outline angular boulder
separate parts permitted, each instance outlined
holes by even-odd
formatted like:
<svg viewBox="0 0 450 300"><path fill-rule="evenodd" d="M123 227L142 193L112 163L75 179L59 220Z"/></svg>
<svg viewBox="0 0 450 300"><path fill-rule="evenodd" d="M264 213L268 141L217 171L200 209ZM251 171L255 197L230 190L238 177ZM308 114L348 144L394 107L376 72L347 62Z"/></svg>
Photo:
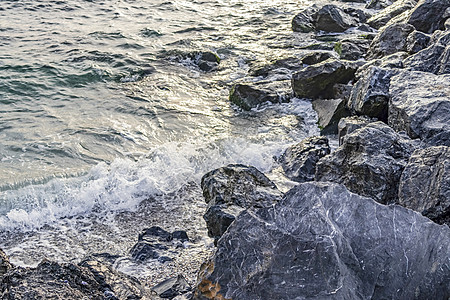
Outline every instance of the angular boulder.
<svg viewBox="0 0 450 300"><path fill-rule="evenodd" d="M288 102L291 97L291 89L289 79L284 81L264 81L253 83L248 82L235 84L230 90L229 99L232 103L245 110L249 110L267 102L275 103Z"/></svg>
<svg viewBox="0 0 450 300"><path fill-rule="evenodd" d="M255 300L274 299L447 299L450 291L450 228L438 225L418 213L399 206L383 206L370 199L351 193L341 184L309 182L299 184L286 194L282 201L273 207L256 210L247 210L240 215L219 242L216 254L202 267L193 299L251 299Z"/></svg>
<svg viewBox="0 0 450 300"><path fill-rule="evenodd" d="M331 98L333 94L333 86L337 83L347 83L353 79L357 68L359 64L333 59L329 59L318 64L309 66L293 75L292 82L292 86L295 96L302 98L308 98L312 99L319 98Z"/></svg>
<svg viewBox="0 0 450 300"><path fill-rule="evenodd" d="M398 189L400 177L415 146L410 140L401 136L383 122L375 122L355 131L344 138L343 143L336 151L320 159L316 166L316 173L315 177L317 181L329 181L343 184L351 191L360 195L370 197L383 204L392 203L396 202L398 195Z"/></svg>
<svg viewBox="0 0 450 300"><path fill-rule="evenodd" d="M340 119L351 115L351 114L346 105L346 101L343 99L317 99L312 102L312 107L316 112L318 116L318 124L322 134L337 134L337 125Z"/></svg>
<svg viewBox="0 0 450 300"><path fill-rule="evenodd" d="M440 30L444 29L445 17L446 10L450 7L450 0L420 0L410 13L406 22L412 25L418 30L422 32L428 33L432 33L436 30Z"/></svg>
<svg viewBox="0 0 450 300"><path fill-rule="evenodd" d="M292 30L295 32L301 32L306 33L314 31L314 22L316 15L319 9L317 6L313 5L313 6L307 8L303 10L294 17L292 21Z"/></svg>
<svg viewBox="0 0 450 300"><path fill-rule="evenodd" d="M350 28L358 25L358 21L354 18L346 13L341 9L335 5L330 4L324 6L319 9L315 16L315 21L314 25L315 29L328 32L343 32Z"/></svg>
<svg viewBox="0 0 450 300"><path fill-rule="evenodd" d="M414 54L428 47L428 43L430 42L431 37L428 35L422 32L416 30L412 32L411 32L407 38L407 45L406 49L408 53Z"/></svg>
<svg viewBox="0 0 450 300"><path fill-rule="evenodd" d="M349 109L351 110L353 114L364 115L377 118L380 120L387 122L389 97L389 90L390 78L395 74L394 70L376 67L371 67L361 74L361 77L353 87L348 104Z"/></svg>
<svg viewBox="0 0 450 300"><path fill-rule="evenodd" d="M374 118L370 118L366 116L353 116L351 117L341 118L338 124L338 135L339 145L342 145L345 136L349 134L350 134L356 130L361 128L364 127L370 123L372 123L377 121L378 120Z"/></svg>
<svg viewBox="0 0 450 300"><path fill-rule="evenodd" d="M316 164L320 158L330 153L330 149L327 138L322 136L315 136L305 139L297 144L287 148L279 160L286 176L294 181L299 182L313 181L315 176Z"/></svg>
<svg viewBox="0 0 450 300"><path fill-rule="evenodd" d="M445 145L450 146L450 111L450 75L435 75L430 73L420 72L401 71L399 74L392 77L390 85L390 97L388 122L391 127L398 131L406 131L411 138L419 138L431 145ZM447 137L446 139L436 140L437 136Z"/></svg>
<svg viewBox="0 0 450 300"><path fill-rule="evenodd" d="M0 249L0 277L4 275L9 270L12 268L12 265L10 264L8 256L6 255L2 249Z"/></svg>
<svg viewBox="0 0 450 300"><path fill-rule="evenodd" d="M188 52L177 50L172 50L170 51L162 51L158 56L158 57L185 64L193 65L202 71L207 72L215 71L218 67L221 60L217 54L213 52L207 51L196 51Z"/></svg>
<svg viewBox="0 0 450 300"><path fill-rule="evenodd" d="M237 164L230 165L214 170L206 174L202 177L201 184L205 200L208 204L207 210L204 216L208 229L208 235L217 241L222 235L240 212L245 209L251 207L261 208L270 206L279 201L283 194L277 189L276 185L257 169L253 167Z"/></svg>
<svg viewBox="0 0 450 300"><path fill-rule="evenodd" d="M416 150L412 155L402 174L400 182L398 203L403 206L412 209L421 213L437 223L450 225L450 147L442 146Z"/></svg>
<svg viewBox="0 0 450 300"><path fill-rule="evenodd" d="M157 286L152 287L152 291L161 298L166 299L172 299L180 295L186 294L192 289L186 280L182 275L178 275L177 277L173 277L165 280L156 285Z"/></svg>
<svg viewBox="0 0 450 300"><path fill-rule="evenodd" d="M399 23L400 24L395 24L382 28L372 42L366 58L371 59L378 58L402 51L406 51L407 45L407 39L410 33L416 29L412 25Z"/></svg>
<svg viewBox="0 0 450 300"><path fill-rule="evenodd" d="M391 5L387 7L370 18L367 22L370 26L374 28L379 29L384 26L390 21L396 17L406 12L407 13L411 9L417 4L417 0L397 0Z"/></svg>
<svg viewBox="0 0 450 300"><path fill-rule="evenodd" d="M317 64L331 58L337 58L337 56L334 52L330 51L312 51L302 56L301 60L303 64L312 65Z"/></svg>
<svg viewBox="0 0 450 300"><path fill-rule="evenodd" d="M300 58L294 57L288 57L279 59L269 64L259 67L253 69L250 73L251 76L257 76L268 77L272 75L276 75L278 79L284 75L286 79L290 79L290 76L293 71L297 71L303 68L303 64Z"/></svg>

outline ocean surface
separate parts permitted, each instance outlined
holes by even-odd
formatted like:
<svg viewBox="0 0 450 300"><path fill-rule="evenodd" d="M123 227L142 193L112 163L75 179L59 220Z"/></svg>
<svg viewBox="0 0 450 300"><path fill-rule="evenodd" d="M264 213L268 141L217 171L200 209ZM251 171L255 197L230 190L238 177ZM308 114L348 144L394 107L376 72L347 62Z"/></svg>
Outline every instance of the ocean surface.
<svg viewBox="0 0 450 300"><path fill-rule="evenodd" d="M24 266L34 266L44 257L59 261L76 261L91 253L106 252L123 257L116 267L131 274L152 275L152 268L161 268L150 264L141 268L125 258L142 228L158 225L169 230L185 229L192 238L191 255L199 254L199 261L210 244L202 217L206 206L199 187L200 178L210 170L231 163L252 164L277 182L279 168L276 159L286 147L318 132L317 119L309 101L296 99L284 104L269 104L248 112L242 111L228 101L229 88L253 69L280 58L302 55L301 47L314 42L310 35L291 32L291 21L296 12L310 3L306 1L257 0L202 0L196 1L168 0L17 0L13 1L1 0L0 5L0 245L11 257L13 263ZM209 51L216 53L221 59L218 70L204 73L186 53Z"/></svg>

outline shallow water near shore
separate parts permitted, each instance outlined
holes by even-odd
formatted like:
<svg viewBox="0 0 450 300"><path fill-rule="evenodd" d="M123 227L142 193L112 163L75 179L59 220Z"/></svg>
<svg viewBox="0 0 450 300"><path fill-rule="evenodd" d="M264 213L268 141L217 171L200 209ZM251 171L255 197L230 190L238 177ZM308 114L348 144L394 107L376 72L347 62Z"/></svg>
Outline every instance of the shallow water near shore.
<svg viewBox="0 0 450 300"><path fill-rule="evenodd" d="M133 275L154 276L151 264L143 268L126 259L127 252L136 240L141 229L155 225L171 230L182 229L187 231L192 240L185 255L173 264L173 272L195 255L199 264L211 248L202 217L205 207L199 186L201 176L213 169L229 163L241 163L255 166L277 180L275 159L287 146L317 133L316 116L309 101L297 99L285 104L268 105L249 112L242 112L228 102L228 93L231 85L251 69L279 58L301 54L299 47L312 43L312 36L291 32L290 23L295 13L309 2L287 1L112 1L2 1L0 11L0 245L17 265L34 266L44 257L58 261L76 261L89 254L106 252L123 257L115 262L117 268ZM216 71L206 73L200 70L192 60L182 55L194 51L213 51L222 59Z"/></svg>

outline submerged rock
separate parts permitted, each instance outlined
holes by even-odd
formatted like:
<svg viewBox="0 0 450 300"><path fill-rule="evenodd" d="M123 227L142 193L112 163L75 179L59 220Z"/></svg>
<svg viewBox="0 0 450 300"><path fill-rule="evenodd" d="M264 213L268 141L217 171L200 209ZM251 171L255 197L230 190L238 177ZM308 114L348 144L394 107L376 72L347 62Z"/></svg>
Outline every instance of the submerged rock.
<svg viewBox="0 0 450 300"><path fill-rule="evenodd" d="M330 149L327 138L325 137L314 136L306 139L297 144L287 148L280 158L281 165L287 177L294 181L301 182L311 181L314 180L316 165L320 158L330 153Z"/></svg>
<svg viewBox="0 0 450 300"><path fill-rule="evenodd" d="M277 188L275 184L256 168L238 164L233 164L214 170L206 174L202 177L201 184L205 200L208 204L207 210L204 216L208 229L208 235L217 241L222 235L240 212L245 209L251 207L267 207L272 205L281 199L282 194Z"/></svg>
<svg viewBox="0 0 450 300"><path fill-rule="evenodd" d="M430 73L420 72L401 71L399 74L392 77L390 85L390 96L388 121L390 126L398 131L406 131L411 138L419 138L432 145L445 145L450 146L450 75L434 75ZM439 135L441 139L436 139Z"/></svg>
<svg viewBox="0 0 450 300"><path fill-rule="evenodd" d="M406 22L412 25L418 30L427 33L431 33L436 30L440 30L444 29L445 17L446 10L450 7L450 0L420 0L410 13Z"/></svg>
<svg viewBox="0 0 450 300"><path fill-rule="evenodd" d="M307 182L295 187L274 207L257 210L248 210L239 215L236 220L219 242L215 255L202 267L193 299L362 299L446 299L450 292L450 267L449 263L450 243L450 229L432 222L415 212L402 207L381 205L370 199L349 192L344 186L331 183Z"/></svg>
<svg viewBox="0 0 450 300"><path fill-rule="evenodd" d="M399 23L401 24L394 24L383 28L377 35L372 42L367 56L368 59L378 58L395 53L401 51L406 51L407 45L407 39L410 33L416 29L412 25Z"/></svg>
<svg viewBox="0 0 450 300"><path fill-rule="evenodd" d="M181 63L186 63L194 65L204 72L208 72L213 71L217 69L221 61L219 57L216 53L208 51L194 51L188 52L177 50L171 51L163 51L158 57L167 59Z"/></svg>
<svg viewBox="0 0 450 300"><path fill-rule="evenodd" d="M398 203L403 206L420 212L432 220L440 224L446 224L450 226L450 147L442 146L437 147L431 147L424 149L416 150L412 155L402 174L399 189L399 198Z"/></svg>
<svg viewBox="0 0 450 300"><path fill-rule="evenodd" d="M312 107L316 112L318 116L318 124L322 134L337 134L337 125L340 119L351 115L350 111L347 108L345 99L317 99L312 102Z"/></svg>
<svg viewBox="0 0 450 300"><path fill-rule="evenodd" d="M375 122L353 132L345 137L341 146L334 152L329 155L324 157L316 164L316 181L329 181L343 184L352 192L365 196L370 197L383 204L392 203L396 202L398 195L398 188L401 175L411 154L415 149L414 145L410 140L399 135L392 128L381 122Z"/></svg>
<svg viewBox="0 0 450 300"><path fill-rule="evenodd" d="M181 274L176 277L170 278L158 284L151 289L155 294L164 299L172 299L178 296L190 292L191 288L186 280Z"/></svg>
<svg viewBox="0 0 450 300"><path fill-rule="evenodd" d="M6 272L12 268L12 266L9 261L9 259L2 249L0 249L0 277L4 275Z"/></svg>
<svg viewBox="0 0 450 300"><path fill-rule="evenodd" d="M333 86L337 83L347 83L353 79L357 68L357 64L333 59L329 59L318 64L312 65L294 74L292 80L292 86L295 96L302 98L308 98L312 99L319 98L331 98L333 95Z"/></svg>
<svg viewBox="0 0 450 300"><path fill-rule="evenodd" d="M366 8L371 9L383 9L393 4L394 1L390 0L371 0L366 4Z"/></svg>
<svg viewBox="0 0 450 300"><path fill-rule="evenodd" d="M244 110L248 110L255 108L264 103L269 102L275 103L288 102L291 97L291 89L289 80L285 80L283 81L267 81L255 83L239 83L234 85L230 91L229 100Z"/></svg>
<svg viewBox="0 0 450 300"><path fill-rule="evenodd" d="M346 13L341 9L335 5L329 4L321 7L315 15L315 21L314 26L316 30L320 30L330 32L343 32L351 27L354 27L358 25L358 21L354 18Z"/></svg>

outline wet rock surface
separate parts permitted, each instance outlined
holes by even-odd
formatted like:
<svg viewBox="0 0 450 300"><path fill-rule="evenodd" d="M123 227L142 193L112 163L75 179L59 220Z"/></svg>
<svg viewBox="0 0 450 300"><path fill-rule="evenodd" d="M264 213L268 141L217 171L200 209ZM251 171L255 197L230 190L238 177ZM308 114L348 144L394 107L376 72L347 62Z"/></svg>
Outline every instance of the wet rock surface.
<svg viewBox="0 0 450 300"><path fill-rule="evenodd" d="M340 119L351 115L349 110L347 108L345 99L317 99L312 102L313 108L316 112L318 116L318 124L322 134L336 134L338 129L337 128L338 123Z"/></svg>
<svg viewBox="0 0 450 300"><path fill-rule="evenodd" d="M346 135L351 133L358 129L364 127L370 123L375 122L378 120L374 118L370 118L366 116L353 116L351 117L341 118L338 124L338 136L339 144L340 146L343 142L344 138Z"/></svg>
<svg viewBox="0 0 450 300"><path fill-rule="evenodd" d="M358 194L372 198L378 202L385 204L396 202L398 195L398 189L400 178L410 156L415 149L415 144L410 140L396 133L392 128L381 122L375 122L355 131L344 138L341 146L334 152L329 155L324 157L316 164L316 181L329 181L343 184L351 191Z"/></svg>
<svg viewBox="0 0 450 300"><path fill-rule="evenodd" d="M385 25L391 20L405 12L409 14L409 10L413 8L417 4L417 0L399 0L394 2L392 5L388 6L384 9L373 16L366 22L374 28L379 29Z"/></svg>
<svg viewBox="0 0 450 300"><path fill-rule="evenodd" d="M207 224L209 237L213 237L217 240L226 230L235 218L236 215L246 208L253 207L261 208L270 206L277 202L281 199L282 194L277 188L275 184L256 168L237 164L233 164L212 171L206 174L202 177L201 186L203 191L203 195L208 205L204 218Z"/></svg>
<svg viewBox="0 0 450 300"><path fill-rule="evenodd" d="M445 17L446 11L450 6L450 0L442 0L438 1L432 0L420 0L411 12L408 17L407 22L412 25L418 30L427 33L431 33L436 30L440 30L444 29Z"/></svg>
<svg viewBox="0 0 450 300"><path fill-rule="evenodd" d="M292 30L295 32L301 32L306 33L311 32L315 30L314 24L315 20L315 16L319 9L317 6L313 5L313 6L307 8L303 10L294 17L292 21Z"/></svg>
<svg viewBox="0 0 450 300"><path fill-rule="evenodd" d="M185 278L181 274L179 276L167 279L151 288L152 292L159 296L160 298L167 299L173 299L178 296L188 293L191 289L191 288Z"/></svg>
<svg viewBox="0 0 450 300"><path fill-rule="evenodd" d="M12 268L12 266L9 261L9 259L2 249L0 249L0 276L4 275L6 272Z"/></svg>
<svg viewBox="0 0 450 300"><path fill-rule="evenodd" d="M389 115L388 120L391 127L398 131L406 131L411 138L419 138L433 145L445 145L450 146L450 140L448 139L450 131L450 75L434 75L430 73L403 71L391 78L390 90ZM437 135L442 137L436 140Z"/></svg>
<svg viewBox="0 0 450 300"><path fill-rule="evenodd" d="M370 199L350 193L343 185L313 182L300 184L287 193L283 200L274 207L257 210L247 210L240 215L219 242L217 251L210 261L203 266L193 299L393 299L446 299L449 295L450 270L449 266L450 240L450 229L436 224L417 213L399 206L383 206Z"/></svg>
<svg viewBox="0 0 450 300"><path fill-rule="evenodd" d="M399 198L398 203L403 206L412 209L421 213L437 223L450 225L450 147L442 146L416 150L412 155L402 174L399 189Z"/></svg>
<svg viewBox="0 0 450 300"><path fill-rule="evenodd" d="M407 47L407 41L408 37L415 29L412 25L399 23L400 24L394 24L383 28L374 39L371 44L367 57L370 59L377 58L395 53L401 51L406 51Z"/></svg>
<svg viewBox="0 0 450 300"><path fill-rule="evenodd" d="M326 5L320 8L315 15L315 22L314 26L316 30L320 30L330 32L343 32L351 27L355 27L358 23L358 20L351 16L335 5Z"/></svg>
<svg viewBox="0 0 450 300"><path fill-rule="evenodd" d="M284 81L266 81L254 83L249 82L236 84L231 88L229 98L230 101L239 107L245 110L249 110L267 102L275 103L288 102L290 99L292 94L289 79Z"/></svg>
<svg viewBox="0 0 450 300"><path fill-rule="evenodd" d="M327 138L315 136L306 139L297 144L290 147L283 153L279 160L287 177L294 181L301 182L311 181L314 180L316 165L320 158L330 153L330 149Z"/></svg>

